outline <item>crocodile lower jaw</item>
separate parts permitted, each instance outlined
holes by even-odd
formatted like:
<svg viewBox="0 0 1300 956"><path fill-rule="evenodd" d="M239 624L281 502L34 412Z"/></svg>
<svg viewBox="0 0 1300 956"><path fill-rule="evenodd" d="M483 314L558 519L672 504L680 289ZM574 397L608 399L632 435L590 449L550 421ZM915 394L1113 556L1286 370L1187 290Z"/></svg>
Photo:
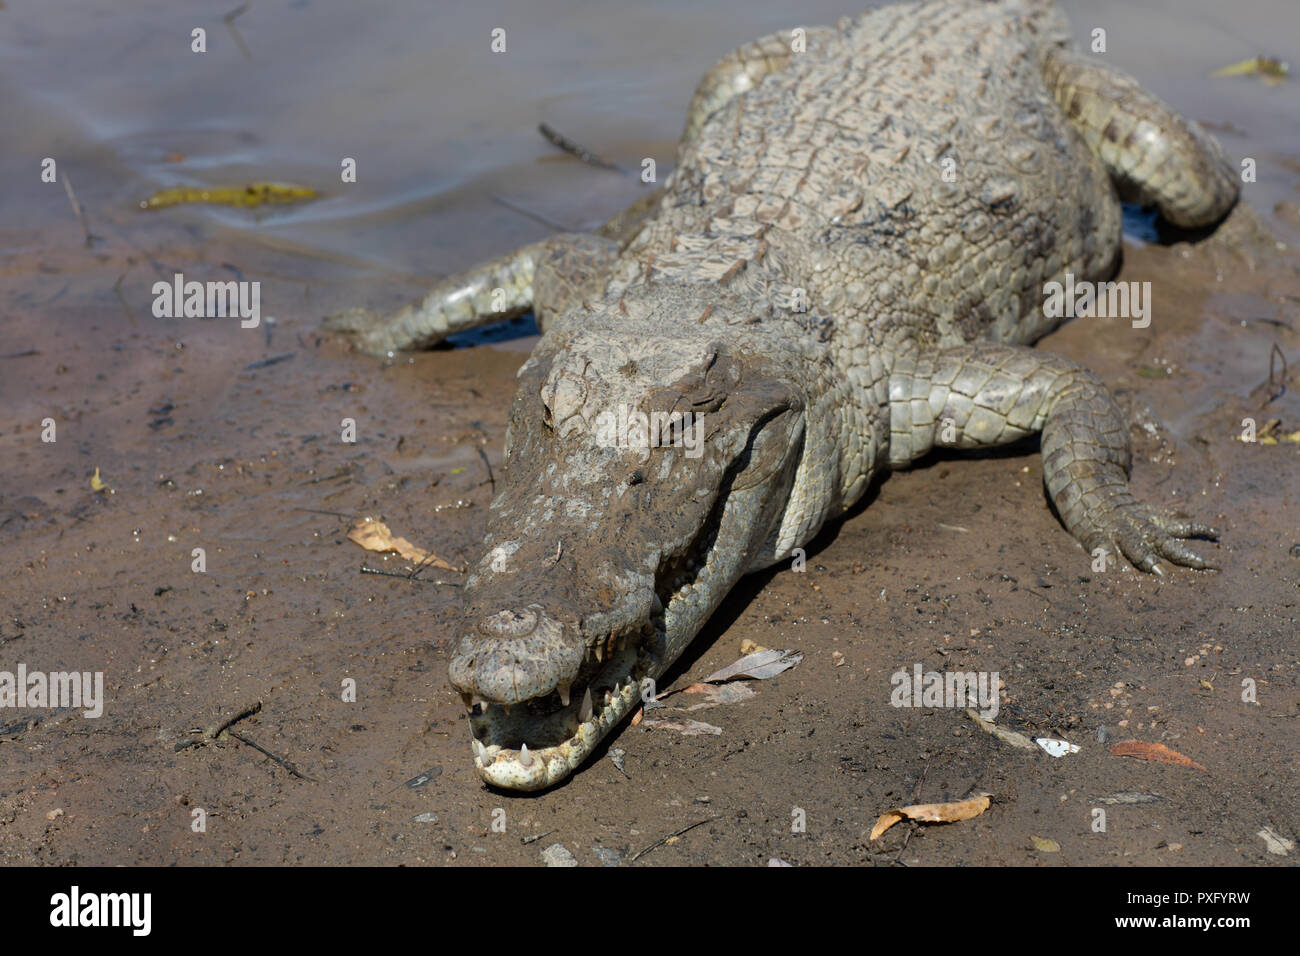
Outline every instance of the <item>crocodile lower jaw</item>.
<svg viewBox="0 0 1300 956"><path fill-rule="evenodd" d="M640 681L655 674L658 657L651 648L652 643L662 647L662 640L653 640L616 652L586 689L583 698L543 718L523 712L523 704L508 709L498 704L489 704L471 718L475 767L483 779L492 786L511 790L534 791L556 785L571 774L591 755L600 741L631 712L640 695ZM554 739L566 735L559 744L530 748L525 741L516 750L497 741L524 740L526 735L539 739ZM581 719L584 710L590 711L586 720Z"/></svg>

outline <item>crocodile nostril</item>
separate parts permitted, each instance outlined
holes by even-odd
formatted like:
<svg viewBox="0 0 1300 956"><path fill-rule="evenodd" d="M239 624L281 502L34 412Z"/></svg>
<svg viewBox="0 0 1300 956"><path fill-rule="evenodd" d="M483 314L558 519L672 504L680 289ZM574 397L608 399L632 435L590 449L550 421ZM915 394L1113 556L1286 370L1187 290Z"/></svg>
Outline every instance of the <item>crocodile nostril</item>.
<svg viewBox="0 0 1300 956"><path fill-rule="evenodd" d="M522 611L504 610L491 615L481 620L477 626L478 631L487 637L500 638L519 638L529 635L536 629L539 619L537 613L530 608Z"/></svg>

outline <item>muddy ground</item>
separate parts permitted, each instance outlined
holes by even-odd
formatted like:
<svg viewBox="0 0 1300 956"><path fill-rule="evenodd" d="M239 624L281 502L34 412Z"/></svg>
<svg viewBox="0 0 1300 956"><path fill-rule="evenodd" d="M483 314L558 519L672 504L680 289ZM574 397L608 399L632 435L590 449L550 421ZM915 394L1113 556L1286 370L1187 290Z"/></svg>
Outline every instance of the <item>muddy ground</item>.
<svg viewBox="0 0 1300 956"><path fill-rule="evenodd" d="M1198 545L1222 570L1143 576L1124 566L1097 573L1048 508L1033 444L983 455L937 457L881 483L864 505L815 543L803 574L784 569L749 578L731 597L660 689L680 690L739 656L742 640L804 653L799 667L753 686L755 698L683 715L721 727L719 736L626 726L567 784L539 796L490 792L473 772L462 704L445 682L448 643L457 619L459 574L428 571L417 581L361 574L361 565L401 572L409 563L367 554L344 537L356 517L372 515L458 566L477 558L515 370L535 339L527 320L454 347L378 362L317 331L321 315L346 305L398 305L439 274L546 232L493 200L501 178L490 174L419 216L432 246L386 265L303 243L310 221L286 237L256 215L185 208L142 218L132 205L157 187L167 151L201 150L201 136L180 128L125 149L48 118L27 140L28 155L68 155L92 238L89 249L62 193L25 188L0 244L0 670L104 672L104 716L0 708L0 862L7 864L540 864L543 849L560 842L585 866L618 863L690 824L702 824L637 859L637 864L1104 865L1289 865L1258 832L1300 839L1296 744L1300 736L1300 503L1297 370L1300 281L1294 157L1270 155L1283 183L1254 205L1280 243L1261 242L1244 213L1209 241L1144 244L1136 221L1119 279L1152 282L1155 318L1147 330L1097 318L1072 322L1039 345L1087 364L1115 389L1133 424L1135 490L1148 501L1180 505L1222 529L1221 543ZM999 725L1080 745L1066 758L1018 750L979 730L961 711L891 707L891 674L917 665L936 671L997 671L1005 684ZM180 270L189 277L258 279L269 324L247 331L231 320L153 319L151 284ZM637 184L552 157L543 143L530 144L522 194L561 181L575 221L594 222L636 197ZM867 835L880 813L903 804L958 799L980 789L994 795L988 813L951 826L898 826L873 843ZM1162 742L1204 770L1110 755L1113 741ZM1293 362L1284 395L1266 385L1274 346ZM587 138L631 166L646 144ZM259 703L227 737L180 747ZM1244 417L1279 441L1242 443ZM446 222L475 223L464 243L446 235ZM652 150L670 156L671 132L655 130ZM356 419L356 444L340 441L341 419ZM206 571L192 571L193 548L205 549ZM41 441L45 418L56 422L56 442ZM356 682L356 702L341 700L345 680Z"/></svg>

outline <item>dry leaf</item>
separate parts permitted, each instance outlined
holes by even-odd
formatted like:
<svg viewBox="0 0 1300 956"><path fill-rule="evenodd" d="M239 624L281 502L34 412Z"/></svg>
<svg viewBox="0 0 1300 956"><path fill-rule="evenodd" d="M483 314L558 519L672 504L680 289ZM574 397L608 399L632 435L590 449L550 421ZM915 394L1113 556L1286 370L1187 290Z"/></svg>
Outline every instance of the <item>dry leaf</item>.
<svg viewBox="0 0 1300 956"><path fill-rule="evenodd" d="M1055 841L1050 839L1031 835L1030 839L1035 849L1041 852L1060 852L1060 844Z"/></svg>
<svg viewBox="0 0 1300 956"><path fill-rule="evenodd" d="M276 204L297 202L302 200L318 198L320 194L314 189L288 184L265 182L256 182L244 186L230 187L215 187L185 186L161 190L139 204L143 209L157 209L188 203L216 204L238 207L255 207L271 203Z"/></svg>
<svg viewBox="0 0 1300 956"><path fill-rule="evenodd" d="M99 468L96 467L90 481L90 485L93 491L98 492L107 488L108 486L101 480L100 475Z"/></svg>
<svg viewBox="0 0 1300 956"><path fill-rule="evenodd" d="M377 552L396 552L408 561L453 571L459 570L452 565L433 554L415 546L405 538L396 538L385 523L366 517L356 524L348 533L348 539L360 545L367 550Z"/></svg>
<svg viewBox="0 0 1300 956"><path fill-rule="evenodd" d="M767 649L744 656L732 664L717 671L704 679L704 683L721 682L738 678L758 679L759 680L771 678L795 666L803 660L803 654L788 650Z"/></svg>
<svg viewBox="0 0 1300 956"><path fill-rule="evenodd" d="M1187 767L1207 772L1206 768L1162 744L1132 740L1117 742L1111 749L1111 754L1117 756L1129 756L1144 760L1168 763Z"/></svg>
<svg viewBox="0 0 1300 956"><path fill-rule="evenodd" d="M921 822L954 822L972 818L985 812L990 805L990 795L986 793L961 801L949 803L914 805L886 812L879 818L868 839L873 841L895 824L905 819L909 819Z"/></svg>
<svg viewBox="0 0 1300 956"><path fill-rule="evenodd" d="M750 639L746 638L740 642L740 654L747 655L767 650L769 649L764 646L756 643Z"/></svg>

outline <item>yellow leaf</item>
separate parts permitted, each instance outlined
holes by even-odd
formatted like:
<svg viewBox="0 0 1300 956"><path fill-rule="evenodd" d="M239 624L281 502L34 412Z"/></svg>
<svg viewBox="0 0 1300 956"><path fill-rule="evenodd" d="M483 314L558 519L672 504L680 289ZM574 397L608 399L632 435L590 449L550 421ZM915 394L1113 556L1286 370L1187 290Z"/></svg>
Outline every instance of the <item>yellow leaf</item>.
<svg viewBox="0 0 1300 956"><path fill-rule="evenodd" d="M1035 849L1042 852L1059 852L1061 848L1059 844L1053 840L1036 836L1031 836L1031 841Z"/></svg>
<svg viewBox="0 0 1300 956"><path fill-rule="evenodd" d="M320 194L314 189L287 184L268 182L258 182L239 187L206 187L188 186L161 190L140 204L143 209L158 209L188 203L217 204L238 207L254 207L266 204L282 204L317 198Z"/></svg>
<svg viewBox="0 0 1300 956"><path fill-rule="evenodd" d="M377 552L396 552L408 561L454 571L458 569L444 560L429 552L415 546L407 539L394 536L386 524L366 517L356 524L348 533L347 537L367 550Z"/></svg>
<svg viewBox="0 0 1300 956"><path fill-rule="evenodd" d="M108 488L107 484L101 481L99 469L97 466L90 480L90 484L92 491L99 492Z"/></svg>
<svg viewBox="0 0 1300 956"><path fill-rule="evenodd" d="M1234 63L1213 72L1211 77L1221 77L1251 75L1257 75L1277 79L1285 78L1290 70L1288 64L1281 62L1274 58L1258 56Z"/></svg>
<svg viewBox="0 0 1300 956"><path fill-rule="evenodd" d="M879 818L870 835L869 840L874 840L895 824L905 819L909 819L924 822L954 822L971 818L979 815L986 811L990 805L990 794L981 794L966 800L948 803L915 805L905 807L887 812Z"/></svg>

